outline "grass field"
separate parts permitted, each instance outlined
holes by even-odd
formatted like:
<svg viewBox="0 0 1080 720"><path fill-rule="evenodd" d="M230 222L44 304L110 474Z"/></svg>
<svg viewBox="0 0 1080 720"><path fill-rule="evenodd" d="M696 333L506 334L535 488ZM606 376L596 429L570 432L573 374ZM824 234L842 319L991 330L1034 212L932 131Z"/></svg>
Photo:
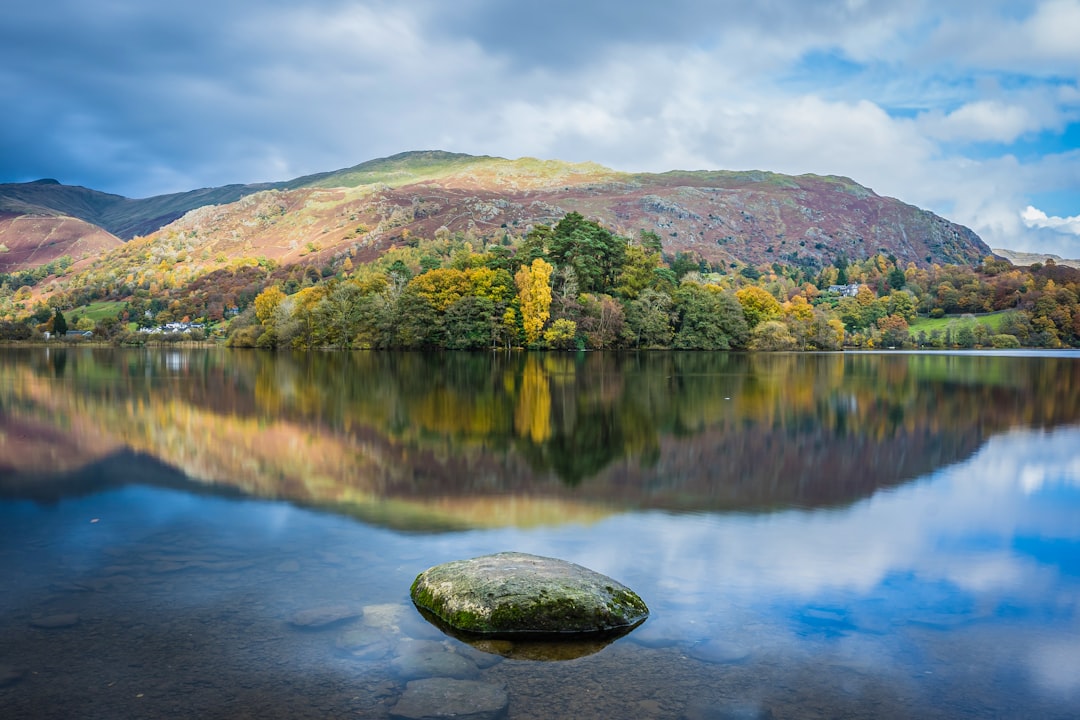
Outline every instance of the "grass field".
<svg viewBox="0 0 1080 720"><path fill-rule="evenodd" d="M963 316L959 315L951 315L940 318L929 318L919 317L908 326L911 336L917 336L919 332L926 332L928 336L932 331L937 330L943 332L951 325L959 322ZM1001 321L1005 311L974 316L976 321L987 326L995 333L999 332Z"/></svg>
<svg viewBox="0 0 1080 720"><path fill-rule="evenodd" d="M112 317L116 317L118 313L123 307L123 303L116 301L98 301L83 307L77 308L69 313L64 313L71 317L87 317L97 322L105 318Z"/></svg>

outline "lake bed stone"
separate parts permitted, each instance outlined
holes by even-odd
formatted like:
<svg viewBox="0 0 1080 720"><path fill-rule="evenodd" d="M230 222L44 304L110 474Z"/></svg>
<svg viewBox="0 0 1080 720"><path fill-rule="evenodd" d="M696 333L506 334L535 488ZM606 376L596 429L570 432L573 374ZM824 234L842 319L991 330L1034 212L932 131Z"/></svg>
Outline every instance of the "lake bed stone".
<svg viewBox="0 0 1080 720"><path fill-rule="evenodd" d="M346 605L330 605L312 608L296 612L289 620L290 624L298 628L314 630L331 627L362 616L362 609Z"/></svg>
<svg viewBox="0 0 1080 720"><path fill-rule="evenodd" d="M430 678L408 682L401 698L390 710L390 717L402 720L429 720L452 717L462 720L495 720L505 716L508 706L508 696L503 685L488 682L442 678Z"/></svg>
<svg viewBox="0 0 1080 720"><path fill-rule="evenodd" d="M713 639L697 644L690 648L688 654L693 658L707 662L717 664L739 663L749 657L750 651L745 647L732 643Z"/></svg>
<svg viewBox="0 0 1080 720"><path fill-rule="evenodd" d="M397 656L391 662L391 666L399 677L405 680L436 677L462 679L470 679L479 675L479 669L475 662L461 655L451 651L442 643L422 640L411 640L400 643Z"/></svg>
<svg viewBox="0 0 1080 720"><path fill-rule="evenodd" d="M648 617L648 608L636 593L609 577L567 561L515 552L506 552L434 566L418 575L411 588L413 602L453 629L469 633L491 635L545 635L603 633L631 628Z"/></svg>
<svg viewBox="0 0 1080 720"><path fill-rule="evenodd" d="M354 659L363 660L375 660L383 657L390 651L390 643L384 633L375 628L368 626L362 626L350 629L338 635L335 642L337 648Z"/></svg>

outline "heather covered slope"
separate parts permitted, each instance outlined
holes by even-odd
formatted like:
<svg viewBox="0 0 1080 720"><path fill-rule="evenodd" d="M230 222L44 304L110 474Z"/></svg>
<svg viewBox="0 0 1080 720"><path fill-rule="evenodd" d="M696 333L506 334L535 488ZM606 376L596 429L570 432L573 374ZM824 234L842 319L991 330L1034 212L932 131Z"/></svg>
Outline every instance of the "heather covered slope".
<svg viewBox="0 0 1080 720"><path fill-rule="evenodd" d="M77 218L67 216L10 212L0 209L0 272L7 272L46 265L67 256L74 262L87 258L98 256L122 246L122 241L101 228Z"/></svg>
<svg viewBox="0 0 1080 720"><path fill-rule="evenodd" d="M809 175L795 177L763 172L698 171L657 174L620 173L592 163L575 164L526 158L511 160L436 152L416 152L375 160L347 169L266 185L238 185L138 200L45 182L0 186L0 201L69 215L93 223L124 239L152 232L156 226L177 220L148 238L151 245L184 236L185 251L217 257L266 257L282 263L316 263L344 253L370 259L407 236L432 237L442 229L490 241L522 235L531 224L552 224L568 212L577 211L629 237L648 229L661 235L666 253L691 252L712 265L777 263L822 266L838 258L859 259L883 252L905 263L975 264L991 251L972 231L921 209L878 194L846 178Z"/></svg>

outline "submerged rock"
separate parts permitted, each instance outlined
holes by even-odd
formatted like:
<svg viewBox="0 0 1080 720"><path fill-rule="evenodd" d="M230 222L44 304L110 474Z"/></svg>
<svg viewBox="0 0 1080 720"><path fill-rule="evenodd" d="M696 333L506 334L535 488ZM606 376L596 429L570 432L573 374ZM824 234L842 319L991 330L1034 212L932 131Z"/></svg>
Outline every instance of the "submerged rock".
<svg viewBox="0 0 1080 720"><path fill-rule="evenodd" d="M421 573L412 584L411 596L415 604L455 630L486 635L545 635L613 632L633 627L648 616L648 608L636 593L611 578L578 565L561 560L514 552L506 552L435 566Z"/></svg>
<svg viewBox="0 0 1080 720"><path fill-rule="evenodd" d="M312 608L296 612L288 621L292 626L305 629L320 629L338 625L361 616L364 612L360 609L347 605L333 605Z"/></svg>
<svg viewBox="0 0 1080 720"><path fill-rule="evenodd" d="M708 640L690 647L688 654L692 657L706 662L719 664L738 663L749 657L750 653L747 648L733 643L717 640Z"/></svg>
<svg viewBox="0 0 1080 720"><path fill-rule="evenodd" d="M355 659L362 660L375 660L383 657L390 651L390 643L385 634L376 628L368 626L360 626L343 632L336 637L335 644L337 648Z"/></svg>
<svg viewBox="0 0 1080 720"><path fill-rule="evenodd" d="M397 675L405 680L436 677L462 679L470 679L476 677L479 671L476 663L450 650L442 644L433 641L411 640L402 643L397 656L391 662L391 666Z"/></svg>
<svg viewBox="0 0 1080 720"><path fill-rule="evenodd" d="M390 711L390 717L402 720L423 720L452 717L462 720L495 720L505 715L508 705L508 697L503 685L478 681L443 678L431 678L408 682L404 694Z"/></svg>

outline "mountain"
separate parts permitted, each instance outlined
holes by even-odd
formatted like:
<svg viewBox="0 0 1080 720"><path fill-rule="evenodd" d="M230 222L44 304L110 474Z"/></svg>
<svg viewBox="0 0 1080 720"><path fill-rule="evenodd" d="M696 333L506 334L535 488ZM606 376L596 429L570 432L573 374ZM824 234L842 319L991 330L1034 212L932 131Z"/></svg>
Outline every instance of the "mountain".
<svg viewBox="0 0 1080 720"><path fill-rule="evenodd" d="M1055 264L1065 266L1076 268L1080 268L1080 259L1065 259L1053 254L1041 253L1032 253L1022 252L1005 249L993 249L994 254L1007 260L1017 266L1029 266L1036 263L1046 264L1047 262L1052 260Z"/></svg>
<svg viewBox="0 0 1080 720"><path fill-rule="evenodd" d="M193 209L207 205L226 204L257 191L286 186L284 182L248 185L229 185L216 188L207 188L141 199L133 199L76 186L63 185L53 179L44 179L28 183L14 184L0 184L0 211L40 215L65 216L80 219L124 240L155 231Z"/></svg>
<svg viewBox="0 0 1080 720"><path fill-rule="evenodd" d="M629 237L648 229L660 235L666 253L691 252L709 263L730 266L778 262L820 266L841 258L864 258L880 252L894 255L902 263L975 264L991 251L973 231L918 208L879 194L845 177L809 175L791 176L759 171L676 171L659 174L618 172L592 163L574 164L525 158L516 160L428 151L404 153L332 172L261 185L233 185L135 200L48 180L0 186L0 207L16 219L28 217L73 217L122 239L149 234L151 245L182 238L188 256L267 257L279 263L323 263L346 252L361 260L372 259L409 236L427 237L446 231L492 242L524 234L530 225L555 223L568 212L577 211ZM45 230L22 224L28 236L16 244L32 246Z"/></svg>

